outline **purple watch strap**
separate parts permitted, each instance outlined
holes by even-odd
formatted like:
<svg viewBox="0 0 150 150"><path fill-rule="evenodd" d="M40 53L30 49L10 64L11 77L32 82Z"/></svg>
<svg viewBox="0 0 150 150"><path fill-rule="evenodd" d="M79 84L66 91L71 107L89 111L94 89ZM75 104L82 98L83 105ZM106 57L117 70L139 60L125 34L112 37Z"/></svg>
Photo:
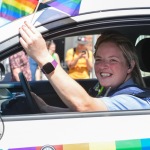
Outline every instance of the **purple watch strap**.
<svg viewBox="0 0 150 150"><path fill-rule="evenodd" d="M44 65L41 69L41 70L44 74L48 74L54 71L58 63L54 60L51 62L49 62Z"/></svg>
<svg viewBox="0 0 150 150"><path fill-rule="evenodd" d="M50 63L54 66L55 69L57 65L58 64L55 59Z"/></svg>

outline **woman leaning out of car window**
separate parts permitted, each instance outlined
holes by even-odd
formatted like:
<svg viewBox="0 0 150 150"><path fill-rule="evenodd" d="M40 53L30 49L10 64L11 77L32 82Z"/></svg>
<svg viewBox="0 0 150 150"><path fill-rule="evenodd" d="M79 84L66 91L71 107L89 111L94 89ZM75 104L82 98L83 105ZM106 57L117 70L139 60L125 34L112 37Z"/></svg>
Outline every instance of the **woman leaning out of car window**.
<svg viewBox="0 0 150 150"><path fill-rule="evenodd" d="M104 87L104 90L100 96L95 98L90 96L78 83L69 76L53 58L49 53L47 49L46 43L42 36L32 25L27 22L25 22L18 31L21 33L20 42L27 53L30 56L37 62L41 69L45 72L48 79L51 84L64 103L68 106L68 109L59 108L55 108L46 104L42 99L33 93L32 94L41 110L45 112L64 111L77 111L81 112L98 111L126 110L141 109L149 109L150 107L149 103L145 100L144 100L135 95L143 92L144 83L141 76L137 59L135 52L135 48L131 42L123 35L119 33L115 32L103 32L97 40L95 47L95 52L94 56L95 58L95 62L94 66L96 75L99 82L102 87ZM49 66L52 69L48 69Z"/></svg>

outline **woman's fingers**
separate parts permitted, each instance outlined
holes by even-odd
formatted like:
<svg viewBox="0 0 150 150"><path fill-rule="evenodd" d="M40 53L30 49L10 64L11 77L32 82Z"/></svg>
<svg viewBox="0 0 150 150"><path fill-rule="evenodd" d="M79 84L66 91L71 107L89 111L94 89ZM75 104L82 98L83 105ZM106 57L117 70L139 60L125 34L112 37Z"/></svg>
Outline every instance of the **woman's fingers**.
<svg viewBox="0 0 150 150"><path fill-rule="evenodd" d="M20 41L23 47L26 49L28 48L28 43L29 45L31 43L31 39L29 37L26 33L26 32L23 28L22 26L19 30L21 37L20 36ZM24 28L26 28L25 26Z"/></svg>
<svg viewBox="0 0 150 150"><path fill-rule="evenodd" d="M29 30L34 34L38 34L39 33L33 25L28 22L25 21L25 25L29 28L27 29L31 29Z"/></svg>
<svg viewBox="0 0 150 150"><path fill-rule="evenodd" d="M23 38L21 36L20 39L19 39L21 44L25 50L27 49L27 45Z"/></svg>
<svg viewBox="0 0 150 150"><path fill-rule="evenodd" d="M31 25L27 22L24 22L24 25L22 25L22 29L29 38L33 37L37 32L35 28L33 28L35 27Z"/></svg>
<svg viewBox="0 0 150 150"><path fill-rule="evenodd" d="M23 27L24 30L30 39L34 42L34 40L37 40L43 36L41 35L40 32L37 31L35 27L31 24L27 22L25 22L25 25Z"/></svg>
<svg viewBox="0 0 150 150"><path fill-rule="evenodd" d="M20 29L20 33L23 39L27 42L29 42L30 45L31 40L33 40L42 35L37 31L35 27L27 22L25 22L23 26L22 24L22 27Z"/></svg>
<svg viewBox="0 0 150 150"><path fill-rule="evenodd" d="M26 22L25 22L19 30L21 36L20 41L22 45L25 49L25 50L29 51L35 49L36 49L36 48L39 43L38 41L41 41L38 39L42 37L40 33L37 31L36 30L33 26Z"/></svg>
<svg viewBox="0 0 150 150"><path fill-rule="evenodd" d="M44 61L43 60L47 57L49 57L50 53L49 55L45 41L40 32L39 33L37 29L36 31L36 28L27 22L25 22L19 30L21 36L20 38L20 42L23 47L29 56L30 56L36 61L38 62L36 63L40 63Z"/></svg>

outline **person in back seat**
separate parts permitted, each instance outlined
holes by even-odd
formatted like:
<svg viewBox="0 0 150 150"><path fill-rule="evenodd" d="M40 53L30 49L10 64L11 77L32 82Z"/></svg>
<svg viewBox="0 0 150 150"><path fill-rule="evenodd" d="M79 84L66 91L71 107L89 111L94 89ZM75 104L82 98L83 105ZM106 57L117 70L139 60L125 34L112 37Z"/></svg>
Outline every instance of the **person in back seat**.
<svg viewBox="0 0 150 150"><path fill-rule="evenodd" d="M145 87L139 68L137 57L135 51L135 47L125 36L121 34L116 32L112 32L108 31L101 34L97 40L95 47L95 52L94 56L95 58L95 62L94 66L96 75L100 85L104 88L104 91L97 98L91 96L74 80L70 77L52 57L48 52L45 41L40 33L36 30L34 26L27 22L24 23L19 30L21 36L20 38L20 42L27 53L30 56L35 60L46 75L49 81L58 94L61 98L64 103L68 106L68 109L59 108L55 108L46 104L42 99L33 93L32 94L38 105L43 112L69 111L89 112L92 111L103 111L126 110L150 109L150 103L149 105L150 96L143 96L145 91L144 87Z"/></svg>

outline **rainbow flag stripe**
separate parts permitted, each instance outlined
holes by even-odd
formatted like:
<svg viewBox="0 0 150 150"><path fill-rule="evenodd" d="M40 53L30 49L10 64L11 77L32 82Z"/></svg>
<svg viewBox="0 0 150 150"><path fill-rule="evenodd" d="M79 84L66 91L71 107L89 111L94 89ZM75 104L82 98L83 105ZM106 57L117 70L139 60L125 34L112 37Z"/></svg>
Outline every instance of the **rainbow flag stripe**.
<svg viewBox="0 0 150 150"><path fill-rule="evenodd" d="M138 139L128 140L124 140L109 142L102 142L88 143L72 144L56 145L49 145L43 146L31 147L19 148L7 149L10 150L42 150L46 149L59 150L150 150L150 138L145 138L147 139Z"/></svg>
<svg viewBox="0 0 150 150"><path fill-rule="evenodd" d="M82 0L56 0L48 4L50 6L58 9L72 16L75 16L79 14L80 7L81 1Z"/></svg>
<svg viewBox="0 0 150 150"><path fill-rule="evenodd" d="M33 13L34 9L35 9L37 4L38 4L38 0L2 0L1 10L0 13L0 17L2 17L8 20L12 21L19 18L23 16L29 15L29 14Z"/></svg>

